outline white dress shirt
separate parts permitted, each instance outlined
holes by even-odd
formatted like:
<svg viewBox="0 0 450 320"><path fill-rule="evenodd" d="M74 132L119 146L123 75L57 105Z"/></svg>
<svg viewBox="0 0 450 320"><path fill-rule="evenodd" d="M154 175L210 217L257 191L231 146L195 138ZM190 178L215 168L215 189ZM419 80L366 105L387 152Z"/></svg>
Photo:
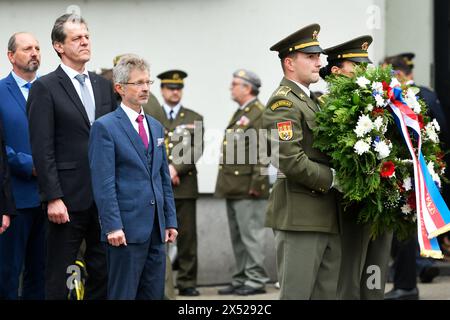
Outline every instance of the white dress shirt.
<svg viewBox="0 0 450 320"><path fill-rule="evenodd" d="M72 82L79 97L82 102L82 98L81 93L81 85L79 81L75 78L78 74L81 74L79 72L61 63L61 65L60 65L63 70L68 76ZM87 87L95 107L95 99L92 86L89 75L88 70L87 72L86 68L82 74L86 75L85 81L85 85L87 85Z"/></svg>
<svg viewBox="0 0 450 320"><path fill-rule="evenodd" d="M138 113L132 109L123 104L123 101L120 106L126 114L137 133L139 134L139 125L137 121L136 120L140 114L144 116L143 123L145 131L146 131L147 137L149 140L149 130L145 115L141 106L140 112Z"/></svg>
<svg viewBox="0 0 450 320"><path fill-rule="evenodd" d="M174 107L173 108L169 106L164 103L163 106L164 110L166 114L168 120L169 119L170 121L170 111L173 111L173 119L175 119L176 118L178 113L181 108L181 103L178 104Z"/></svg>

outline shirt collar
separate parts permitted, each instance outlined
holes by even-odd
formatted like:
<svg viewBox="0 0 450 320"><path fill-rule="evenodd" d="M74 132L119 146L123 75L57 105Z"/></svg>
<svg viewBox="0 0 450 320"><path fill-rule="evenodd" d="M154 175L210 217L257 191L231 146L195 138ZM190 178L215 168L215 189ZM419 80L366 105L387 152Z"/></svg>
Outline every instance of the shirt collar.
<svg viewBox="0 0 450 320"><path fill-rule="evenodd" d="M75 70L70 67L66 66L65 64L61 62L61 65L60 65L64 72L68 75L70 79L74 79L78 74L80 74L79 72ZM82 74L86 75L86 79L89 79L89 74L86 68L85 68Z"/></svg>
<svg viewBox="0 0 450 320"><path fill-rule="evenodd" d="M129 107L128 107L121 102L121 105L120 105L123 110L127 115L130 119L130 120L135 121L139 115L144 115L142 108L142 106L139 113Z"/></svg>
<svg viewBox="0 0 450 320"><path fill-rule="evenodd" d="M302 84L293 80L290 81L294 82L308 97L310 97L310 92L309 88L308 88Z"/></svg>
<svg viewBox="0 0 450 320"><path fill-rule="evenodd" d="M164 109L168 119L170 118L170 111L173 110L173 116L175 119L178 113L181 108L181 103L178 104L174 107L173 108L164 103L163 106Z"/></svg>
<svg viewBox="0 0 450 320"><path fill-rule="evenodd" d="M26 84L29 82L20 77L13 71L11 71L11 73L14 79L19 87L20 88L21 88ZM37 78L36 76L30 83L33 83Z"/></svg>

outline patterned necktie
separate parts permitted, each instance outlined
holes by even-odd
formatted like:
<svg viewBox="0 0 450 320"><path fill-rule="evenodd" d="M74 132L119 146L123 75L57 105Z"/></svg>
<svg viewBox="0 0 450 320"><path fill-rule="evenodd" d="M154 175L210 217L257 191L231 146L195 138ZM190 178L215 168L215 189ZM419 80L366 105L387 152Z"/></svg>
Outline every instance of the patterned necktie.
<svg viewBox="0 0 450 320"><path fill-rule="evenodd" d="M148 137L143 124L144 117L143 115L139 115L136 120L137 123L138 121L139 131L138 129L139 135L147 151L149 140L148 142Z"/></svg>
<svg viewBox="0 0 450 320"><path fill-rule="evenodd" d="M87 76L84 74L77 74L79 75L75 76L76 80L80 83L81 95L82 102L85 108L89 120L91 124L94 122L95 118L95 106L88 88L85 82Z"/></svg>

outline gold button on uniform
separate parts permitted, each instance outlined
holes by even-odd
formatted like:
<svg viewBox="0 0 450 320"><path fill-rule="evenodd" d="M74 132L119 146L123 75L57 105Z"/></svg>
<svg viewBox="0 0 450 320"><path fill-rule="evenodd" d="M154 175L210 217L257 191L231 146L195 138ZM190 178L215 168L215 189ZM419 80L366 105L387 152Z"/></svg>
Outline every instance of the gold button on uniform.
<svg viewBox="0 0 450 320"><path fill-rule="evenodd" d="M234 173L235 175L239 175L239 171L235 171Z"/></svg>
<svg viewBox="0 0 450 320"><path fill-rule="evenodd" d="M168 147L169 145L169 148L171 148L173 147L173 143L169 143Z"/></svg>

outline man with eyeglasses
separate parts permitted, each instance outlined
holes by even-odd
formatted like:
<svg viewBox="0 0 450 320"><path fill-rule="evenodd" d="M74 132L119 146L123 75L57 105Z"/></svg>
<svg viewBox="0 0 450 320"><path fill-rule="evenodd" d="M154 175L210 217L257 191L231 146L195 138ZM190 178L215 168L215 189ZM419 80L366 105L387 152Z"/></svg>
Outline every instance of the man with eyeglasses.
<svg viewBox="0 0 450 320"><path fill-rule="evenodd" d="M36 170L40 196L40 200L46 208L48 219L46 273L45 295L47 299L63 300L68 298L69 290L73 288L72 273L80 246L84 238L86 245L85 260L88 275L85 294L86 299L106 299L106 262L105 247L100 241L100 229L97 209L93 198L88 158L88 143L90 128L95 119L114 110L117 104L110 83L105 79L86 70L86 63L90 60L91 52L90 36L87 25L82 17L76 15L64 14L55 21L51 34L53 48L61 59L61 63L56 70L36 80L31 88L27 104L31 144L34 164Z"/></svg>
<svg viewBox="0 0 450 320"><path fill-rule="evenodd" d="M133 55L127 55L121 58L113 70L113 74L115 90L120 94L122 102L116 111L97 120L92 127L89 143L89 162L92 174L92 183L95 200L99 209L102 241L107 242L108 292L108 300L161 300L164 296L165 265L166 261L165 243L175 241L177 234L177 225L174 200L164 141L164 128L160 123L150 116L144 114L142 107L148 101L151 81L148 63L140 57Z"/></svg>
<svg viewBox="0 0 450 320"><path fill-rule="evenodd" d="M216 186L215 196L226 199L227 212L232 246L236 262L236 270L232 277L232 281L230 285L217 291L222 295L230 294L245 295L251 295L265 293L265 285L269 279L264 267L264 246L265 240L264 221L269 191L269 183L266 168L259 162L259 130L262 124L262 115L264 107L258 98L261 82L259 78L254 72L243 69L239 69L233 73L230 91L232 99L237 102L238 107L229 122L226 129Z"/></svg>
<svg viewBox="0 0 450 320"><path fill-rule="evenodd" d="M196 112L185 107L181 102L183 94L184 80L187 76L186 72L179 70L168 70L156 76L161 80L161 92L164 102L162 106L150 108L145 111L161 122L165 129L165 141L173 190L174 194L180 234L177 240L177 255L175 264L178 268L176 283L180 296L197 296L201 293L196 289L197 283L197 242L196 219L196 200L198 196L198 187L196 163L202 154L203 141L203 117Z"/></svg>

